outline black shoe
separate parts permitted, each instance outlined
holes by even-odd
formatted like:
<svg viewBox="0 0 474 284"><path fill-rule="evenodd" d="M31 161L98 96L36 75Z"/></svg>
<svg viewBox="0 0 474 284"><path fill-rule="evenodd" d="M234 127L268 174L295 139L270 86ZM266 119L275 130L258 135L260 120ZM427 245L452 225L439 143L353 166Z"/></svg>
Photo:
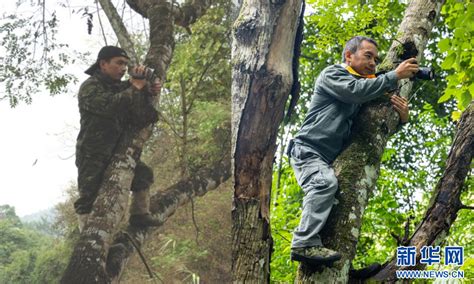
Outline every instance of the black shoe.
<svg viewBox="0 0 474 284"><path fill-rule="evenodd" d="M357 270L352 268L350 269L349 274L350 278L354 279L358 279L362 280L370 278L374 276L382 269L382 265L378 263L374 263L368 266Z"/></svg>
<svg viewBox="0 0 474 284"><path fill-rule="evenodd" d="M332 263L341 259L341 254L335 251L325 248L321 246L315 246L317 247L295 248L291 248L291 260L296 261L303 262L314 265L322 265L320 264L328 265L332 264Z"/></svg>
<svg viewBox="0 0 474 284"><path fill-rule="evenodd" d="M161 221L152 217L151 214L141 214L139 215L131 215L129 219L129 223L131 226L140 227L160 226L162 223Z"/></svg>

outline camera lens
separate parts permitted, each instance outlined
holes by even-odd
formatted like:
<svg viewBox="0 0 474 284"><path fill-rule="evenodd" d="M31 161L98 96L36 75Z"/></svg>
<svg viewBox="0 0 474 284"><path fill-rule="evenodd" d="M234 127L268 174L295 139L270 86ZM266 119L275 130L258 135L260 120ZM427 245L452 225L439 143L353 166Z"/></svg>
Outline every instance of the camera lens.
<svg viewBox="0 0 474 284"><path fill-rule="evenodd" d="M435 75L433 69L430 67L419 67L419 71L416 74L416 78L423 80L433 80Z"/></svg>

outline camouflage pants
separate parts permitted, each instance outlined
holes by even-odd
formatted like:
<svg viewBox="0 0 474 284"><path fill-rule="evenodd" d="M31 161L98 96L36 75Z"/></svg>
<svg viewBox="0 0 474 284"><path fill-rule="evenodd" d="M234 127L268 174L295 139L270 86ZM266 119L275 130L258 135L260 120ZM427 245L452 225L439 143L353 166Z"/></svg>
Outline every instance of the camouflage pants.
<svg viewBox="0 0 474 284"><path fill-rule="evenodd" d="M322 159L318 153L308 146L295 143L290 150L290 162L295 174L298 183L304 192L302 208L302 215L299 225L293 233L292 248L303 247L310 247L322 245L321 239L319 233L324 226L328 217L335 200L335 194L338 187L338 183L333 169Z"/></svg>
<svg viewBox="0 0 474 284"><path fill-rule="evenodd" d="M77 155L76 160L76 165L78 169L78 184L79 198L74 202L74 207L77 214L87 214L91 212L93 204L94 203L101 185L104 173L110 160L106 158L92 157L86 154L87 155ZM131 191L135 191L148 190L154 181L153 172L151 168L141 161L139 161L136 166L134 178L132 182Z"/></svg>

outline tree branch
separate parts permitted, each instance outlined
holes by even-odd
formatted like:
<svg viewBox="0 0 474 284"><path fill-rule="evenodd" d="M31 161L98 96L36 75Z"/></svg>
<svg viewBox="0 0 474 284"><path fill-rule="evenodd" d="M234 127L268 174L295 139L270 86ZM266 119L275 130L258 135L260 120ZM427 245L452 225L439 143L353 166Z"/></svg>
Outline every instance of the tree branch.
<svg viewBox="0 0 474 284"><path fill-rule="evenodd" d="M192 24L200 17L201 17L210 6L211 2L208 0L198 0L188 1L182 5L177 5L175 1L168 2L167 0L157 1L162 3L152 3L146 0L126 0L127 4L136 12L146 18L149 18L151 14L149 9L151 5L159 4L160 5L167 5L168 7L172 7L172 15L174 19L174 24L181 26L185 28Z"/></svg>
<svg viewBox="0 0 474 284"><path fill-rule="evenodd" d="M208 192L217 188L221 184L230 178L230 158L226 157L224 161L218 162L210 168L202 171L193 177L184 179L164 190L156 193L151 199L150 204L153 217L158 219L163 223L176 212L177 208L187 203L195 196L202 196ZM131 241L124 234L119 232L115 237L115 242L109 252L106 269L108 274L114 281L119 279L129 259L136 250ZM138 247L142 247L148 236L160 227L151 228L144 230L137 230L136 228L128 227L126 232L133 240Z"/></svg>
<svg viewBox="0 0 474 284"><path fill-rule="evenodd" d="M434 191L433 197L423 219L409 240L406 246L414 246L418 248L432 245L441 241L443 237L447 235L451 226L456 219L458 210L467 207L474 209L470 206L461 205L460 198L464 182L469 171L474 152L474 104L472 101L470 106L465 110L458 125L458 129L447 160L446 168ZM393 257L391 261L375 277L376 280L391 281L396 281L395 271L405 268L396 265L397 257ZM419 264L414 268L410 266L405 269L423 269L424 265ZM417 255L417 259L419 259L420 253L418 250Z"/></svg>
<svg viewBox="0 0 474 284"><path fill-rule="evenodd" d="M146 4L147 0L126 0L126 2L130 7L133 10L145 18L149 18L148 17L145 11L147 10L146 8Z"/></svg>
<svg viewBox="0 0 474 284"><path fill-rule="evenodd" d="M187 1L183 6L177 6L173 12L174 16L174 22L175 24L183 27L187 27L192 24L200 17L201 17L210 6L211 2L210 0L196 0L192 1Z"/></svg>
<svg viewBox="0 0 474 284"><path fill-rule="evenodd" d="M99 22L101 33L103 37L104 41L104 44L107 45L107 39L105 33L104 27L102 22L100 14L100 10L98 0L95 1L95 2L97 10L97 15Z"/></svg>
<svg viewBox="0 0 474 284"><path fill-rule="evenodd" d="M130 58L131 65L136 65L139 61L138 56L135 51L134 45L126 28L122 20L115 7L110 0L98 0L108 19L116 35L121 47L126 51Z"/></svg>

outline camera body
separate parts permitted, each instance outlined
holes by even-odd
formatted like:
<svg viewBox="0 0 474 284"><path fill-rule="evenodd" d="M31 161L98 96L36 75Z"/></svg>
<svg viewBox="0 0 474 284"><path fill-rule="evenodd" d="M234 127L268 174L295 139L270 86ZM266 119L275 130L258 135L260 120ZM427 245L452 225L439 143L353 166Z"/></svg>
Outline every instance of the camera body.
<svg viewBox="0 0 474 284"><path fill-rule="evenodd" d="M130 75L133 79L137 79L141 80L145 79L150 82L152 83L155 81L156 77L156 76L154 73L154 69L147 67L145 67L145 69L144 74L138 74L131 72L130 71Z"/></svg>
<svg viewBox="0 0 474 284"><path fill-rule="evenodd" d="M432 67L420 66L419 65L419 70L410 80L420 79L421 80L434 80L435 76L435 75L434 71ZM386 73L386 71L380 71L382 72L377 72L376 75L377 76L381 74ZM395 61L394 64L397 64L394 66L398 66L402 61Z"/></svg>

